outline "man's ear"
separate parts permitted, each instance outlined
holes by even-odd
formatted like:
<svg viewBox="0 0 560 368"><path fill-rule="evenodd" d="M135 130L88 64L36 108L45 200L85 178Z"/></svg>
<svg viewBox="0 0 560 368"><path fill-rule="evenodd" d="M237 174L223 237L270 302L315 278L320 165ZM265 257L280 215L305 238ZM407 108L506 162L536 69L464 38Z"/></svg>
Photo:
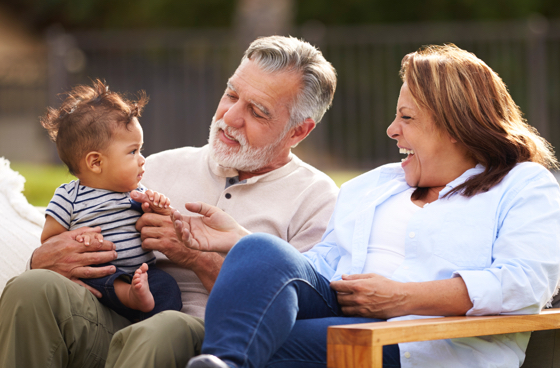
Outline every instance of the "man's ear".
<svg viewBox="0 0 560 368"><path fill-rule="evenodd" d="M96 151L90 151L86 156L85 161L86 165L86 169L92 172L97 174L101 173L102 169L103 158L102 154Z"/></svg>
<svg viewBox="0 0 560 368"><path fill-rule="evenodd" d="M292 128L291 137L292 142L291 145L292 147L296 146L300 142L308 136L311 131L315 128L316 124L314 120L310 118L306 118L303 122L293 129Z"/></svg>

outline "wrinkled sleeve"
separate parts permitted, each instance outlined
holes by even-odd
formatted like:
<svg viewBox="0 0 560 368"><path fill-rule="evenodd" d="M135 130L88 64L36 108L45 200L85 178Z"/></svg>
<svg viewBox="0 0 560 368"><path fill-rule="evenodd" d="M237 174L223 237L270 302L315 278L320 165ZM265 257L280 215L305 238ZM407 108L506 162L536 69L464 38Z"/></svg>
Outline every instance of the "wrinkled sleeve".
<svg viewBox="0 0 560 368"><path fill-rule="evenodd" d="M313 265L318 272L325 277L330 280L334 274L340 257L339 251L336 240L336 234L334 230L334 219L336 212L335 208L335 213L331 218L327 227L327 229L322 238L322 240L311 249L303 254Z"/></svg>
<svg viewBox="0 0 560 368"><path fill-rule="evenodd" d="M551 175L540 175L521 188L504 196L498 221L497 235L493 245L491 266L481 270L463 270L455 272L454 276L462 277L467 287L473 306L466 315L511 314L537 314L553 294L558 284L560 268L560 193L558 185Z"/></svg>

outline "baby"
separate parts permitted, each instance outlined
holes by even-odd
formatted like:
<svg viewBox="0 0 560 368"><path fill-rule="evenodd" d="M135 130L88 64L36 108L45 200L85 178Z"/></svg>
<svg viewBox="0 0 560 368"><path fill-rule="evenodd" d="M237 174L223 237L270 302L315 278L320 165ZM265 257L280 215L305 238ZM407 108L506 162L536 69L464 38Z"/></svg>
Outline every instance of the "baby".
<svg viewBox="0 0 560 368"><path fill-rule="evenodd" d="M62 232L82 227L101 227L101 233L88 233L76 239L88 245L92 237L109 240L115 244L118 257L111 263L117 267L115 274L102 278L80 280L102 293L101 302L133 322L138 321L164 310L178 310L182 308L181 293L174 279L166 273L154 267L155 257L152 251L144 251L141 246L141 236L134 226L142 214L142 205L132 200L129 193L133 190L146 191L151 211L168 216L172 211L169 199L158 193L145 189L140 183L144 170L145 159L140 153L143 143L143 131L137 119L148 99L142 91L137 102L129 101L120 94L109 91L108 86L98 80L91 86L78 86L70 91L59 109L50 108L40 120L57 146L59 156L69 169L78 179L58 187L46 210L46 219L41 238L41 243Z"/></svg>

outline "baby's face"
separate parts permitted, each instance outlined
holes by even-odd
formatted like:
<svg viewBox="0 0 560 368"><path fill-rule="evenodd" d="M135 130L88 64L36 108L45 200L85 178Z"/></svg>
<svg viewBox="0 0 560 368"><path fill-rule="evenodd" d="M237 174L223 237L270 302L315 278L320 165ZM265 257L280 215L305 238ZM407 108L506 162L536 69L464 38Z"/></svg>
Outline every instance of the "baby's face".
<svg viewBox="0 0 560 368"><path fill-rule="evenodd" d="M145 158L141 155L140 151L143 144L143 131L137 119L133 118L126 128L122 127L117 128L113 133L113 137L108 147L104 150L103 155L104 162L101 175L104 183L104 189L120 192L127 192L136 189L142 178L144 171Z"/></svg>

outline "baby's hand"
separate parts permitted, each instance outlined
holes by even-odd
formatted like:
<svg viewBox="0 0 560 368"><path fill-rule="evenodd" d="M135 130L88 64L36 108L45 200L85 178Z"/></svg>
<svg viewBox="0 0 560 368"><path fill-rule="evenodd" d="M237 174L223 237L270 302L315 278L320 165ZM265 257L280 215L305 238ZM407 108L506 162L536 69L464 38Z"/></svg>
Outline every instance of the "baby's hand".
<svg viewBox="0 0 560 368"><path fill-rule="evenodd" d="M89 246L92 240L96 240L100 243L101 243L103 242L103 238L102 234L95 232L87 232L76 236L75 240L81 243L84 243L84 245Z"/></svg>
<svg viewBox="0 0 560 368"><path fill-rule="evenodd" d="M173 212L173 208L170 205L170 200L164 195L160 193L148 189L145 193L148 199L149 200L142 203L142 207L145 212L152 212L163 215L169 216Z"/></svg>

